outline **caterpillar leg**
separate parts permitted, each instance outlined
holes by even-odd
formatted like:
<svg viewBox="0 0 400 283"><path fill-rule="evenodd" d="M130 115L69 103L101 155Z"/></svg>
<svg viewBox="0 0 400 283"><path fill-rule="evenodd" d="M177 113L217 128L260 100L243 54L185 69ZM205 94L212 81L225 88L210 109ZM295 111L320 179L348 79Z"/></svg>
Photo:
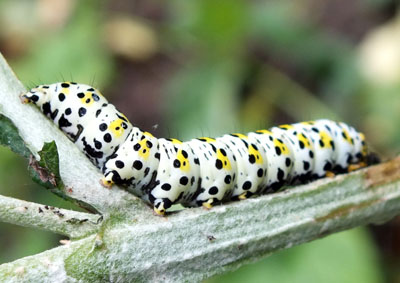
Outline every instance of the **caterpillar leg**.
<svg viewBox="0 0 400 283"><path fill-rule="evenodd" d="M240 195L238 197L239 200L243 200L247 199L247 192L243 193Z"/></svg>
<svg viewBox="0 0 400 283"><path fill-rule="evenodd" d="M111 188L113 184L113 182L111 181L109 181L104 178L103 178L100 180L100 184L104 187L108 189L112 189Z"/></svg>
<svg viewBox="0 0 400 283"><path fill-rule="evenodd" d="M327 171L326 173L326 177L331 178L335 177L337 175L335 173L331 171Z"/></svg>
<svg viewBox="0 0 400 283"><path fill-rule="evenodd" d="M238 196L239 201L240 200L244 200L249 198L255 194L253 193L248 191L246 192L245 192Z"/></svg>
<svg viewBox="0 0 400 283"><path fill-rule="evenodd" d="M202 203L202 206L206 209L211 209L213 207L214 199L211 199L207 200L208 201Z"/></svg>
<svg viewBox="0 0 400 283"><path fill-rule="evenodd" d="M364 162L359 162L361 163L354 164L350 164L348 167L348 172L352 172L358 170L367 166L368 165Z"/></svg>
<svg viewBox="0 0 400 283"><path fill-rule="evenodd" d="M154 208L153 206L154 211L157 215L164 216L165 216L166 210L172 206L172 202L167 198L163 198L161 199L155 199L154 202Z"/></svg>
<svg viewBox="0 0 400 283"><path fill-rule="evenodd" d="M114 183L112 179L113 179L113 174L111 171L110 173L103 177L100 181L100 183L101 183L103 187L110 189Z"/></svg>
<svg viewBox="0 0 400 283"><path fill-rule="evenodd" d="M160 216L165 216L165 210L163 206L161 205L158 207L154 206L153 209L156 214Z"/></svg>

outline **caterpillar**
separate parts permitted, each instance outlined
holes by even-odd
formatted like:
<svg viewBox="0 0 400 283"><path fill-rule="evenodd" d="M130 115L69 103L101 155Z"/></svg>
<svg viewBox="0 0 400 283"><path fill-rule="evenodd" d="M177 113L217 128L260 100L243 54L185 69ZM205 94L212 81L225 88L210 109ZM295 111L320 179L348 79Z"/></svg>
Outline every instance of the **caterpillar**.
<svg viewBox="0 0 400 283"><path fill-rule="evenodd" d="M345 123L325 119L279 126L244 134L227 134L216 138L202 137L183 142L177 139L156 138L151 134L130 123L126 117L104 98L99 91L88 85L71 82L62 82L37 86L21 96L23 103L33 103L63 131L103 174L102 184L108 188L115 184L124 186L127 190L152 205L157 214L162 215L174 204L181 204L185 206L203 206L208 208L227 201L245 199L255 195L276 192L286 184L303 183L334 174L347 172L370 165L368 159L369 154L364 135Z"/></svg>

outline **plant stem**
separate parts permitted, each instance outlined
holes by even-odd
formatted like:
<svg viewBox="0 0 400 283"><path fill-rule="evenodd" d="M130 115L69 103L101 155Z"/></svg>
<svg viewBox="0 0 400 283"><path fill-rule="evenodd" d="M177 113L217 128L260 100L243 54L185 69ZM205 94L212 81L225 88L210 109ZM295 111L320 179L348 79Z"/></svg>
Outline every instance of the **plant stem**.
<svg viewBox="0 0 400 283"><path fill-rule="evenodd" d="M0 195L0 221L28 227L38 228L67 236L70 238L80 238L96 232L99 228L102 216L98 215L80 212L48 206L7 197Z"/></svg>
<svg viewBox="0 0 400 283"><path fill-rule="evenodd" d="M381 223L400 213L400 157L392 161L349 174L323 179L309 184L288 189L279 193L231 203L213 208L207 211L201 208L187 209L163 218L145 220L139 218L119 223L106 229L96 237L91 236L62 247L0 266L0 281L15 280L35 281L53 279L55 273L59 275L57 279L69 281L77 280L86 281L115 281L124 282L141 281L188 282L200 281L213 275L236 269L243 264L257 260L269 254L337 232L369 223ZM48 270L51 265L53 273Z"/></svg>

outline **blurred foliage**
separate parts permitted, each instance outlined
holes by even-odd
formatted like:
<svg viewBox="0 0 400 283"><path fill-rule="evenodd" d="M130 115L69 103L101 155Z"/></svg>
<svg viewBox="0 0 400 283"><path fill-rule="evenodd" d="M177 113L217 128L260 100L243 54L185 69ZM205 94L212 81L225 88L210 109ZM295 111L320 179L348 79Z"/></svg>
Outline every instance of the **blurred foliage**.
<svg viewBox="0 0 400 283"><path fill-rule="evenodd" d="M260 282L304 283L314 282L337 283L335 282L348 283L358 282L371 283L382 282L382 274L376 267L378 263L377 258L376 250L371 246L368 234L362 229L355 229L350 231L336 234L328 237L323 240L318 240L280 252L258 262L241 267L237 272L215 277L207 281L208 283L217 282L228 282L232 283L241 282Z"/></svg>
<svg viewBox="0 0 400 283"><path fill-rule="evenodd" d="M245 131L279 124L324 117L346 121L365 132L373 148L388 158L400 151L400 128L396 125L400 118L400 20L399 5L394 0L342 0L256 1L202 0L195 1L175 0L166 2L138 0L134 1L94 1L50 0L22 1L0 0L0 50L7 58L21 80L29 87L41 83L69 80L92 84L103 90L105 95L113 94L113 100L133 122L142 121L150 112L161 118L153 129L158 136L170 136L186 139L193 137ZM383 252L378 257L377 248L365 230L357 229L285 251L221 277L210 279L209 282L263 282L267 281L292 282L382 282L384 278L391 283L400 277L400 272L390 267L399 262L400 254L388 260ZM73 207L34 185L28 178L23 161L6 150L0 149L0 194L60 206ZM28 229L0 224L0 249L7 252L0 253L0 263L45 249L56 244L57 237Z"/></svg>
<svg viewBox="0 0 400 283"><path fill-rule="evenodd" d="M96 87L101 88L111 81L114 72L113 64L109 53L106 52L103 44L100 28L102 11L100 6L95 1L82 1L76 9L71 8L73 13L69 17L67 22L61 27L54 29L50 27L40 26L40 20L34 17L39 15L30 13L26 18L21 19L27 26L32 25L37 26L37 30L29 38L25 43L30 47L27 51L27 56L11 62L14 69L18 75L18 77L30 87L51 81L77 81L89 83L96 85ZM14 3L13 1L3 1L3 7L0 6L0 11L7 13L8 7ZM3 29L8 26L7 23L3 23ZM51 14L55 11L47 11Z"/></svg>

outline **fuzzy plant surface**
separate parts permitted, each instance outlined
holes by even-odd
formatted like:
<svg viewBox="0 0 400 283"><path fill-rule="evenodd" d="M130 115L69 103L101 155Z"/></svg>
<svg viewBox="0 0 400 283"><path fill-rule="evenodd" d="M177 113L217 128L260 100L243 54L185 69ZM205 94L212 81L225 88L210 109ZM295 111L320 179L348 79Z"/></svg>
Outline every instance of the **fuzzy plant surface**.
<svg viewBox="0 0 400 283"><path fill-rule="evenodd" d="M306 185L294 187L278 193L226 204L210 209L192 208L172 213L165 217L154 216L152 209L135 196L116 186L108 190L100 185L101 174L62 132L33 106L21 104L18 96L26 90L0 54L0 144L29 159L31 175L33 179L54 193L87 209L88 213L73 211L24 201L0 195L0 221L54 232L70 238L61 246L38 254L0 265L0 282L87 282L107 281L116 282L142 282L153 281L176 282L194 282L203 280L211 276L234 270L247 263L256 261L277 251L317 239L340 231L369 223L383 223L400 213L400 156L387 162L352 173L319 180Z"/></svg>

